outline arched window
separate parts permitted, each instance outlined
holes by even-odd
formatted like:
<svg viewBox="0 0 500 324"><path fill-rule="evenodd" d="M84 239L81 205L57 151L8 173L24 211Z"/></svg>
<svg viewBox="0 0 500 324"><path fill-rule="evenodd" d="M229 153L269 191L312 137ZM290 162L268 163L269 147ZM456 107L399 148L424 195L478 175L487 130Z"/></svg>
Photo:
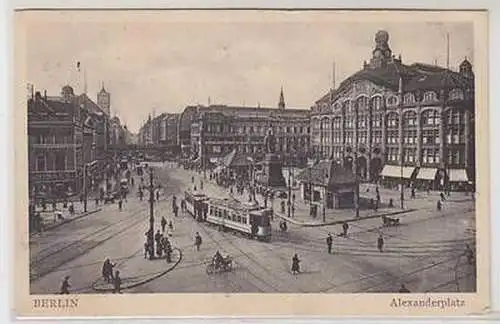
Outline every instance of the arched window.
<svg viewBox="0 0 500 324"><path fill-rule="evenodd" d="M427 110L422 113L422 125L425 126L430 126L439 125L440 123L440 114L437 110L431 109L429 110Z"/></svg>
<svg viewBox="0 0 500 324"><path fill-rule="evenodd" d="M382 98L379 96L374 96L372 100L372 108L377 111L382 109Z"/></svg>
<svg viewBox="0 0 500 324"><path fill-rule="evenodd" d="M437 100L437 96L436 92L432 91L428 91L424 93L423 100L425 102L430 102L435 101Z"/></svg>
<svg viewBox="0 0 500 324"><path fill-rule="evenodd" d="M387 115L387 126L390 128L397 128L399 125L399 118L398 114L394 113L391 113Z"/></svg>
<svg viewBox="0 0 500 324"><path fill-rule="evenodd" d="M398 104L398 97L394 96L390 96L387 100L387 105L390 106L394 106Z"/></svg>
<svg viewBox="0 0 500 324"><path fill-rule="evenodd" d="M347 100L346 102L345 100L345 112L348 114L350 114L354 112L354 106L353 108L352 102L351 100Z"/></svg>
<svg viewBox="0 0 500 324"><path fill-rule="evenodd" d="M369 108L369 100L366 96L362 96L357 99L357 105L358 111L363 111Z"/></svg>
<svg viewBox="0 0 500 324"><path fill-rule="evenodd" d="M405 105L411 105L415 103L415 97L413 93L406 93L404 96L403 100Z"/></svg>
<svg viewBox="0 0 500 324"><path fill-rule="evenodd" d="M404 124L402 124L406 127L416 126L417 124L417 114L413 111L408 111L404 113L403 118Z"/></svg>
<svg viewBox="0 0 500 324"><path fill-rule="evenodd" d="M456 89L452 89L449 94L449 99L452 100L463 100L464 98L464 94L462 90L457 88Z"/></svg>

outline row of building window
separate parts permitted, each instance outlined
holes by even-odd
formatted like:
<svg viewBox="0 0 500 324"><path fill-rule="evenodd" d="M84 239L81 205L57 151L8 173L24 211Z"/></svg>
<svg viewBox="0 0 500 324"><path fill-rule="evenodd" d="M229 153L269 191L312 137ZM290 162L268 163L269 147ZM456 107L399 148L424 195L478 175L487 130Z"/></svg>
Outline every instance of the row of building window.
<svg viewBox="0 0 500 324"><path fill-rule="evenodd" d="M439 134L439 130L433 129L421 130L422 144L425 145L439 145L441 142ZM464 130L455 128L449 130L449 133L445 137L445 144L464 144L466 140ZM404 132L403 137L403 144L418 144L417 130L409 130ZM338 132L333 132L333 137L327 136L320 136L320 142L327 144L331 143L340 144L342 143L342 133ZM399 131L389 130L386 133L386 144L399 144ZM358 143L364 144L368 143L368 137L366 132L358 132ZM372 132L372 143L382 143L382 132ZM354 144L354 134L351 132L345 132L345 142L349 144Z"/></svg>
<svg viewBox="0 0 500 324"><path fill-rule="evenodd" d="M441 122L441 116L439 112L435 110L426 110L421 117L421 126L438 126ZM462 125L467 123L465 113L455 110L450 110L445 116L446 125ZM320 122L316 121L312 123L314 129L326 130L340 128L342 127L342 119L337 116L331 123L329 119L324 119ZM417 114L412 111L404 113L403 118L403 126L418 126ZM386 126L389 128L395 128L399 127L399 115L395 113L388 113L386 120ZM368 115L359 115L357 118L357 128L364 128L370 123L370 119ZM346 115L344 119L344 124L346 128L353 128L356 123L356 116ZM372 117L372 127L382 127L383 115L378 114Z"/></svg>
<svg viewBox="0 0 500 324"><path fill-rule="evenodd" d="M36 156L35 170L40 172L47 171L63 171L67 169L67 157L65 153L59 152L55 152L53 155L52 164L47 163L47 155L43 154Z"/></svg>
<svg viewBox="0 0 500 324"><path fill-rule="evenodd" d="M464 94L463 90L459 89L452 89L448 95L448 100L464 100ZM436 102L438 99L437 93L433 91L428 91L423 94L422 102ZM403 103L406 105L414 105L417 101L415 95L412 93L406 93L403 97ZM370 104L370 99L364 96L357 99L356 102L359 109L367 109ZM373 109L380 109L382 105L382 99L380 96L376 96L371 100ZM394 95L387 98L386 101L387 106L393 106L399 104L399 98ZM354 107L351 100L348 100L343 103L348 111L352 110ZM334 109L339 109L342 107L342 103L334 103ZM325 102L322 106L324 109L327 105Z"/></svg>
<svg viewBox="0 0 500 324"><path fill-rule="evenodd" d="M219 124L206 124L204 130L211 133L220 133L227 132L231 133L248 134L260 134L264 135L267 134L269 127L261 126L235 126ZM309 134L310 130L310 127L300 126L286 126L281 127L273 127L273 133L276 134L282 133L293 134Z"/></svg>

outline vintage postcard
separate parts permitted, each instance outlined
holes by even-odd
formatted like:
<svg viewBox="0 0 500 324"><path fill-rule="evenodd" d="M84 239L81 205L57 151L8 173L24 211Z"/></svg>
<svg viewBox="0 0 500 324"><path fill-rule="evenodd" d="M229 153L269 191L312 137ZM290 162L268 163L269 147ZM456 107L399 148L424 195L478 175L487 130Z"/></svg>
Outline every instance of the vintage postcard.
<svg viewBox="0 0 500 324"><path fill-rule="evenodd" d="M15 204L15 302L17 316L87 316L310 315L450 315L481 314L489 310L489 165L487 55L487 12L283 10L25 10L15 12Z"/></svg>

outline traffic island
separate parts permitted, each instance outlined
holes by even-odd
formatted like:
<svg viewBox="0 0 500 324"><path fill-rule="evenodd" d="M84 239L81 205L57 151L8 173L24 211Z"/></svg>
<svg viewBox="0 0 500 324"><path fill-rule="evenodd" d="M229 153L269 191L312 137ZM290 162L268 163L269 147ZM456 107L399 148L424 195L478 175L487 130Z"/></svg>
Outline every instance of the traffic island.
<svg viewBox="0 0 500 324"><path fill-rule="evenodd" d="M132 257L124 262L118 264L114 267L113 274L116 270L120 271L121 283L120 291L122 291L134 288L146 284L163 276L174 269L175 269L182 259L182 251L177 248L173 248L170 264L166 261L165 256L151 260L147 259L141 254L136 254ZM113 282L108 282L102 277L92 283L91 287L94 291L103 293L115 291Z"/></svg>
<svg viewBox="0 0 500 324"><path fill-rule="evenodd" d="M347 216L349 217L338 217L338 219L324 222L322 221L301 221L294 218L290 218L281 213L275 212L274 215L292 224L305 227L317 227L335 225L345 223L352 222L369 219L387 217L411 213L418 209L407 209L404 210L380 212L357 217Z"/></svg>

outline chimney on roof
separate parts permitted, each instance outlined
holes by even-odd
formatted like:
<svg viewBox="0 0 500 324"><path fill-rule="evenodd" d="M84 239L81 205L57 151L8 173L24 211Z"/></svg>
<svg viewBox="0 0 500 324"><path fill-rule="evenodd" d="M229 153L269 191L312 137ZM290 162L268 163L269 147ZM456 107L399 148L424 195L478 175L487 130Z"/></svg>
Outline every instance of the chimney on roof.
<svg viewBox="0 0 500 324"><path fill-rule="evenodd" d="M37 101L41 99L41 93L38 91L36 91L35 94L35 98Z"/></svg>
<svg viewBox="0 0 500 324"><path fill-rule="evenodd" d="M47 100L47 90L44 90L44 100Z"/></svg>

